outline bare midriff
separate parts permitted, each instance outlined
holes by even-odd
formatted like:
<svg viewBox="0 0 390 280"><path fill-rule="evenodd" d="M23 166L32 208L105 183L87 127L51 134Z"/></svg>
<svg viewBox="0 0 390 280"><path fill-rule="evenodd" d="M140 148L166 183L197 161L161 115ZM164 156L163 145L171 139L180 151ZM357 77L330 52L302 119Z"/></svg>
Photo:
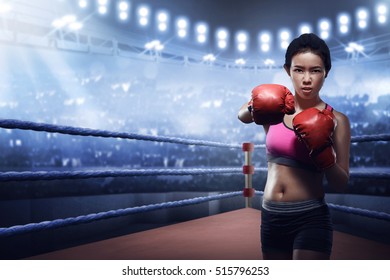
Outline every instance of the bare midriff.
<svg viewBox="0 0 390 280"><path fill-rule="evenodd" d="M313 199L320 199L324 197L324 192L322 183L323 177L323 173L318 173L299 168L282 165L276 163L268 162L268 174L263 198L266 200L275 201L288 202L301 201Z"/></svg>

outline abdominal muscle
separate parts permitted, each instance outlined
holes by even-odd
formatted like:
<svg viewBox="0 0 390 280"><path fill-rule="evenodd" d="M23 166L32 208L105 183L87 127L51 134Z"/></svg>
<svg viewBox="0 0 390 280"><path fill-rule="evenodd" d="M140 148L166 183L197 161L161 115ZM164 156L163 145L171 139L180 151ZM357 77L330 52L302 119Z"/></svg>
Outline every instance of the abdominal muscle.
<svg viewBox="0 0 390 280"><path fill-rule="evenodd" d="M324 192L322 184L323 173L316 173L299 168L292 167L268 162L268 172L266 185L264 191L263 199L271 201L278 201L287 202L300 201L314 199L320 199L324 197Z"/></svg>

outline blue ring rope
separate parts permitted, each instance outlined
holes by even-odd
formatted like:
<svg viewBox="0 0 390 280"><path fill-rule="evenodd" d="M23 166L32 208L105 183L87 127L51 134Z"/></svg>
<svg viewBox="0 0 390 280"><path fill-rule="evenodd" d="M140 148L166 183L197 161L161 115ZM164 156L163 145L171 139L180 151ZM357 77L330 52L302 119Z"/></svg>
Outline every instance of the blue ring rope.
<svg viewBox="0 0 390 280"><path fill-rule="evenodd" d="M390 141L390 134L379 134L375 135L371 135L353 136L351 138L351 142L356 143L366 142L381 141Z"/></svg>
<svg viewBox="0 0 390 280"><path fill-rule="evenodd" d="M215 200L234 197L237 196L242 195L242 191L219 194L211 196L193 198L184 200L167 202L121 209L114 210L79 216L62 219L58 219L51 221L45 221L37 223L32 223L24 225L18 225L6 228L0 228L0 237L12 236L18 234L23 234L42 230L53 229L67 226L93 222L94 221L124 216L132 214L148 212L156 210L179 207L198 204Z"/></svg>
<svg viewBox="0 0 390 280"><path fill-rule="evenodd" d="M134 133L118 132L103 130L76 127L33 122L16 120L14 119L0 119L0 127L10 129L15 129L30 130L44 132L56 133L80 136L88 136L108 138L116 138L136 140L152 141L173 143L191 145L205 146L229 148L241 148L243 145L235 144L231 144L209 141L197 140L174 137L163 136L143 135Z"/></svg>
<svg viewBox="0 0 390 280"><path fill-rule="evenodd" d="M12 171L4 172L0 172L0 182L21 181L55 180L70 179L85 179L90 178L113 177L149 176L169 175L172 176L218 174L242 174L242 167L232 167L230 168L214 168L210 169L192 168L170 169L118 169L108 170L60 171L24 171L18 172ZM390 172L367 172L351 170L349 175L354 178L388 179L390 179ZM266 172L268 168L258 167L254 171Z"/></svg>
<svg viewBox="0 0 390 280"><path fill-rule="evenodd" d="M358 178L369 179L367 178L374 179L390 179L390 170L387 170L387 172L377 172L359 171L351 169L350 172L350 176L354 178Z"/></svg>
<svg viewBox="0 0 390 280"><path fill-rule="evenodd" d="M100 178L98 177L119 177L142 176L149 176L170 175L174 176L216 174L242 174L242 168L232 167L234 168L220 168L206 169L196 168L166 169L128 169L106 170L65 171L26 171L16 172L12 171L6 172L0 172L0 182L15 181L25 181L48 180L73 179Z"/></svg>
<svg viewBox="0 0 390 280"><path fill-rule="evenodd" d="M151 141L165 142L190 145L194 145L229 148L241 148L243 145L235 144L229 144L218 142L198 140L164 136L143 135L139 134L122 132L115 132L111 131L76 127L33 122L13 119L0 119L0 127L10 129L19 129L55 133L82 136L89 136L111 138L116 138ZM352 136L351 141L352 143L376 141L390 141L390 134L379 134L373 135ZM257 148L265 148L265 144L254 145Z"/></svg>
<svg viewBox="0 0 390 280"><path fill-rule="evenodd" d="M390 215L389 213L374 211L360 208L356 208L348 206L332 204L333 203L327 203L330 209L331 209L347 213L352 214L378 219L388 221L390 221Z"/></svg>
<svg viewBox="0 0 390 280"><path fill-rule="evenodd" d="M63 219L58 219L51 221L45 221L37 223L33 223L22 225L18 225L6 228L0 228L0 237L13 236L19 234L24 234L38 231L58 228L73 225L88 223L95 221L100 220L124 216L132 214L148 212L156 210L172 208L193 205L220 199L235 197L243 194L240 190L235 192L226 193L217 195L181 200L134 207L107 211L74 217L71 217ZM381 212L332 204L328 203L329 208L347 213L388 221L390 221L390 214ZM255 191L255 195L263 195L263 191Z"/></svg>

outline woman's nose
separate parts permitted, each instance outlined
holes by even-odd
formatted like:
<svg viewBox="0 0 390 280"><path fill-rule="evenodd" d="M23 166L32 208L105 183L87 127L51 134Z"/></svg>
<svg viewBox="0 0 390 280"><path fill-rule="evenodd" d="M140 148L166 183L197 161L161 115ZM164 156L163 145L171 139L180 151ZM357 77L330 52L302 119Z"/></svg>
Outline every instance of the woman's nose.
<svg viewBox="0 0 390 280"><path fill-rule="evenodd" d="M310 73L306 72L304 72L303 78L303 82L306 83L310 83L311 81L311 77Z"/></svg>

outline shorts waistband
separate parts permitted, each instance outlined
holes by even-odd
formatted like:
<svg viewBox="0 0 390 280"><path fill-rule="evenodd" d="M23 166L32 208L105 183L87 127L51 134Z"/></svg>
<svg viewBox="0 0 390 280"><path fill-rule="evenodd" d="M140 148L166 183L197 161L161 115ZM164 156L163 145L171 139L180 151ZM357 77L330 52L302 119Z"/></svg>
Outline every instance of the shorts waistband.
<svg viewBox="0 0 390 280"><path fill-rule="evenodd" d="M262 208L263 208L268 211L272 212L285 213L293 213L297 212L308 211L326 205L325 200L323 199L311 199L313 200L309 200L294 202L283 202L275 201L263 200L262 204Z"/></svg>

